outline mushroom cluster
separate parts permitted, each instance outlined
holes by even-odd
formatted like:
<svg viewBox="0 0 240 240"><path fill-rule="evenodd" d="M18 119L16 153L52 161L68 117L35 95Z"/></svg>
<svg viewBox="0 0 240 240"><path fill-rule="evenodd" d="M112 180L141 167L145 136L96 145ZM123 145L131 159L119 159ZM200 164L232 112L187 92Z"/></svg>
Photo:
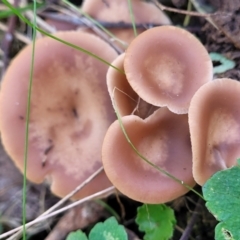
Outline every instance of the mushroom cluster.
<svg viewBox="0 0 240 240"><path fill-rule="evenodd" d="M113 63L125 72L124 76L109 67L107 75L108 90L121 122L115 121L108 130L103 143L102 156L103 163L106 173L110 180L121 192L138 201L150 203L161 203L173 200L189 191L178 182L166 175L166 171L190 187L197 183L202 185L216 172L236 165L240 154L240 112L238 104L240 97L240 83L231 79L216 79L212 81L213 74L211 61L206 50L196 38L184 30L170 26L165 26L151 29L138 36L130 45L124 54L120 55ZM136 149L154 165L164 170L160 173L136 153ZM129 138L124 134L122 127Z"/></svg>
<svg viewBox="0 0 240 240"><path fill-rule="evenodd" d="M170 201L184 194L189 190L186 186L191 187L196 185L192 174L192 154L188 121L188 111L192 97L200 87L212 80L213 74L212 63L207 51L197 38L185 30L171 26L161 26L146 31L133 40L127 49L125 54L119 56L113 63L125 71L125 75L121 75L110 67L107 74L108 89L113 103L120 115L122 124L130 140L139 152L156 166L180 180L181 183L158 171L140 158L126 139L117 119L110 127L104 139L102 150L102 159L105 171L111 182L124 194L135 200L148 203L161 203Z"/></svg>
<svg viewBox="0 0 240 240"><path fill-rule="evenodd" d="M56 32L53 37L64 41L82 48L85 52L69 47L49 37L44 37L36 41L34 59L34 63L30 109L28 158L26 174L28 179L35 183L39 183L46 179L50 182L53 193L61 197L66 195L93 173L102 165L101 158L101 149L104 136L109 126L116 118L111 102L108 96L108 89L106 82L107 65L92 57L94 55L109 63L118 57L114 49L98 37L82 30L76 31ZM22 50L14 59L7 70L2 82L0 94L0 128L2 141L5 149L20 170L24 172L24 151L28 88L32 57L32 44ZM82 9L97 20L104 21L111 21L115 24L130 23L130 15L128 11L128 1L115 1L85 0ZM169 18L152 4L133 0L133 12L137 24L145 24L149 23L160 24L171 24ZM103 172L75 195L73 199L78 199L104 189L112 184ZM121 31L116 30L116 34L125 41L130 42L135 37L130 29L121 29ZM141 101L144 111L141 112L145 117L149 104ZM102 8L96 10L96 5ZM114 11L113 16L109 14ZM146 29L141 28L141 32Z"/></svg>
<svg viewBox="0 0 240 240"><path fill-rule="evenodd" d="M46 179L51 183L52 191L59 196L65 196L103 164L105 172L101 174L74 196L75 200L104 189L112 184L130 198L147 203L162 203L170 201L184 194L197 183L201 185L217 171L230 167L235 164L240 154L240 138L238 133L240 129L240 112L237 105L239 100L240 83L227 79L219 79L212 81L213 75L212 63L207 51L197 38L185 30L171 26L163 26L150 29L142 33L132 40L125 53L118 56L114 49L98 37L84 31L58 32L54 36L80 47L112 64L116 68L110 67L86 54L47 37L37 40L34 64L30 120L29 125L29 142L27 176L31 181L39 183ZM12 62L5 75L1 86L0 97L0 130L4 147L19 169L23 172L24 146L28 86L33 46L29 45L22 50ZM145 161L136 153L136 149L143 156L153 164ZM121 124L116 119L114 107L120 117ZM135 148L126 139L124 130ZM113 3L109 2L112 9L117 8ZM105 5L107 1L100 1L99 5ZM86 1L82 8L89 8ZM126 8L125 3L121 7Z"/></svg>

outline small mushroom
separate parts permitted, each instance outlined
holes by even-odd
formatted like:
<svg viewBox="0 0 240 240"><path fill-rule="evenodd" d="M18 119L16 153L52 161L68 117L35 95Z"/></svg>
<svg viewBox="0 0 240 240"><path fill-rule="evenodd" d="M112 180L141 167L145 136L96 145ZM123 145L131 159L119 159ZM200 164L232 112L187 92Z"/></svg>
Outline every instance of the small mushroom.
<svg viewBox="0 0 240 240"><path fill-rule="evenodd" d="M240 82L225 78L223 79L217 79L202 86L195 94L191 102L189 110L189 122L193 156L193 174L195 179L198 184L202 185L216 172L233 166L237 164L237 160L240 156L240 110L239 106L240 98Z"/></svg>
<svg viewBox="0 0 240 240"><path fill-rule="evenodd" d="M131 24L131 16L129 12L128 0L103 0L105 1L99 0L85 0L82 6L82 10L98 21L101 21L115 24L119 24L118 28L111 27L110 30L116 37L129 44L135 37L134 33L132 28L127 28L121 27L121 24L126 23ZM150 2L146 2L139 0L131 0L134 18L136 24L141 24L145 25L150 24L169 25L171 22L167 15L160 10L153 4ZM137 30L138 34L145 30L143 27Z"/></svg>
<svg viewBox="0 0 240 240"><path fill-rule="evenodd" d="M108 66L96 59L78 50L69 47L49 37L44 37L36 41L36 49L35 53L29 129L29 144L27 168L27 176L29 180L40 184L46 177L51 183L52 191L59 196L65 196L101 166L101 146L106 131L115 118L115 114L108 96L105 78ZM24 147L28 86L32 55L32 45L29 45L20 52L10 65L3 79L0 95L0 126L2 141L6 150L19 169L23 172ZM117 56L116 52L106 43L96 36L87 33L73 32L58 32L54 36L84 49L110 62ZM74 197L80 198L108 187L111 184L103 172L92 182Z"/></svg>
<svg viewBox="0 0 240 240"><path fill-rule="evenodd" d="M162 26L150 29L144 32L134 39L126 51L124 62L124 68L128 81L136 93L145 101L153 105L161 107L167 106L171 112L180 114L187 113L191 99L200 86L212 79L212 63L207 51L197 38L187 31L173 26Z"/></svg>
<svg viewBox="0 0 240 240"><path fill-rule="evenodd" d="M111 64L116 67L123 72L118 71L110 66L107 73L107 81L108 91L111 98L113 104L116 108L120 116L124 116L134 114L141 117L141 118L145 118L155 111L157 107L151 106L153 105L147 103L141 99L139 97L133 90L127 80L124 71L123 65L124 55L126 54L120 54Z"/></svg>
<svg viewBox="0 0 240 240"><path fill-rule="evenodd" d="M166 108L160 108L147 118L143 120L137 116L132 115L122 117L122 122L128 136L133 144L140 153L150 161L156 165L174 176L190 186L194 186L195 182L192 175L192 158L189 131L187 115L177 115L171 112ZM154 168L140 158L129 144L125 137L117 119L109 128L104 139L102 150L102 160L105 171L112 184L121 192L127 196L135 200L146 203L162 203L170 201L188 192L187 188Z"/></svg>

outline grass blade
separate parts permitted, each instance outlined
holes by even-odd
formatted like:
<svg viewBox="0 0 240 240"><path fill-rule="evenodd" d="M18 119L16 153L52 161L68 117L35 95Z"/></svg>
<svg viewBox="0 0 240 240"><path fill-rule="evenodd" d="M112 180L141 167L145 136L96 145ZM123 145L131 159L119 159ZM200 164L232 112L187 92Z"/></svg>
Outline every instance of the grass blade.
<svg viewBox="0 0 240 240"><path fill-rule="evenodd" d="M137 35L137 31L135 21L134 15L133 11L132 4L131 0L128 0L128 2L129 12L132 24L135 37L137 37L138 33Z"/></svg>
<svg viewBox="0 0 240 240"><path fill-rule="evenodd" d="M24 170L23 181L22 200L22 214L23 232L23 240L26 240L26 213L27 183L26 173L27 171L28 149L29 130L30 110L31 101L32 83L34 67L35 44L36 36L36 11L37 7L36 0L34 0L33 5L34 18L33 23L33 36L32 53L30 73L29 79L28 94L27 99L28 97L27 104L26 122L25 135L25 140L24 159Z"/></svg>

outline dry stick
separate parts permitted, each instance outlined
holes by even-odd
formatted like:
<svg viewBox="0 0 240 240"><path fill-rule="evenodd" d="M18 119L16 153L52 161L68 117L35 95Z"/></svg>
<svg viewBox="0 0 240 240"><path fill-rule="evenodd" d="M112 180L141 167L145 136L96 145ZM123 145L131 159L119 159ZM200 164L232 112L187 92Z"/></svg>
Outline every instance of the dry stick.
<svg viewBox="0 0 240 240"><path fill-rule="evenodd" d="M217 29L219 29L218 28L211 18L214 14L215 13L211 14L203 13L190 11L178 9L165 6L157 1L158 0L151 0L160 10L165 11L173 12L190 16L201 17L205 18L206 22L207 21ZM195 0L191 0L192 3L195 7Z"/></svg>
<svg viewBox="0 0 240 240"><path fill-rule="evenodd" d="M52 33L56 32L56 29L47 23L42 19L40 17L36 16L36 20L37 26L46 31L50 33ZM27 11L23 14L30 20L33 21L34 17L34 13L31 11Z"/></svg>
<svg viewBox="0 0 240 240"><path fill-rule="evenodd" d="M51 26L42 19L40 17L36 16L36 22L37 26L50 33L52 33L56 32L55 28ZM25 12L24 11L24 15L32 22L33 22L35 17L33 11L31 10L29 10ZM21 5L22 6L26 6L27 4L27 0L22 0Z"/></svg>
<svg viewBox="0 0 240 240"><path fill-rule="evenodd" d="M13 31L13 34L17 39L26 44L30 44L32 42L31 39L20 33L16 31ZM7 31L7 29L8 29L6 25L0 22L0 30L3 31Z"/></svg>
<svg viewBox="0 0 240 240"><path fill-rule="evenodd" d="M118 42L126 48L128 44L125 42L121 40L112 34L108 34L110 33L108 30L108 33L104 32L104 30L99 27L99 25L103 27L107 30L105 26L101 24L101 21L99 21L89 16L87 18L87 14L82 12L71 4L72 5L67 4L67 1L62 0L64 1L63 3L72 9L72 11L65 8L63 8L57 5L51 5L51 9L59 12L64 14L69 20L69 18L73 18L73 25L77 23L74 23L76 19L82 19L82 18L86 19L90 21L91 25L87 25L81 21L81 23L79 26L80 28L82 24L83 25L88 28L92 29L95 33L101 37L113 47L117 52L119 51L119 55L122 50L117 47L114 43L114 42ZM94 27L96 28L92 28L92 25L96 26ZM72 13L73 10L75 14ZM106 40L105 38L106 36Z"/></svg>
<svg viewBox="0 0 240 240"><path fill-rule="evenodd" d="M109 45L115 49L118 54L124 53L123 52L123 50L118 47L118 46L114 44L108 36L108 35L104 33L101 29L96 26L96 25L86 18L82 18L82 22L87 26L93 30L94 32L104 40L108 42Z"/></svg>
<svg viewBox="0 0 240 240"><path fill-rule="evenodd" d="M190 11L178 9L165 6L157 1L158 0L151 0L160 10L165 11L173 12L186 15L199 17L208 18L212 16L212 14L201 13Z"/></svg>
<svg viewBox="0 0 240 240"><path fill-rule="evenodd" d="M62 199L56 204L50 208L45 212L41 215L39 216L45 215L51 212L57 208L68 200L78 192L86 185L91 181L98 175L103 171L103 166L101 167L96 171L88 178L81 184L77 187L70 193Z"/></svg>
<svg viewBox="0 0 240 240"><path fill-rule="evenodd" d="M85 19L85 17L73 16L67 16L63 14L55 13L39 13L38 15L49 19L54 20L61 22L68 23L77 26L77 27L86 26L86 24L82 22L82 19ZM114 22L101 21L94 19L105 28L124 29L132 29L132 25L131 23L123 22L124 21ZM161 24L157 23L138 23L140 24L135 24L137 29L146 29L158 26L161 26Z"/></svg>
<svg viewBox="0 0 240 240"><path fill-rule="evenodd" d="M184 231L180 239L181 240L188 240L190 236L190 234L195 223L199 215L200 210L202 207L203 200L199 198L199 199L193 213L189 222L186 229Z"/></svg>
<svg viewBox="0 0 240 240"><path fill-rule="evenodd" d="M119 198L119 193L120 193L116 188L115 193L116 199L120 207L121 212L121 216L122 220L125 218L126 214L125 208L122 202L121 201L120 196Z"/></svg>
<svg viewBox="0 0 240 240"><path fill-rule="evenodd" d="M115 188L114 186L108 188L91 195L75 202L65 207L58 210L47 215L42 216L26 224L25 226L28 227L54 216L70 209L82 203L104 195L112 193ZM0 235L0 239L7 237L15 232L23 229L23 226L21 226L17 228Z"/></svg>
<svg viewBox="0 0 240 240"><path fill-rule="evenodd" d="M190 0L190 1L196 10L197 12L201 13L205 13L205 11L196 0ZM209 17L205 19L212 25L212 26L218 30L218 27L214 22L212 18L213 17ZM216 13L212 14L212 15L216 15L214 14Z"/></svg>
<svg viewBox="0 0 240 240"><path fill-rule="evenodd" d="M40 219L41 217L46 215L50 213L56 209L63 204L73 196L79 191L86 185L91 181L99 174L103 171L103 167L101 167L88 178L82 183L78 186L71 192L57 203L42 214L35 219ZM9 240L13 239L19 235L20 233L21 235L22 228L21 230L9 238ZM0 234L0 238L1 240L1 236Z"/></svg>

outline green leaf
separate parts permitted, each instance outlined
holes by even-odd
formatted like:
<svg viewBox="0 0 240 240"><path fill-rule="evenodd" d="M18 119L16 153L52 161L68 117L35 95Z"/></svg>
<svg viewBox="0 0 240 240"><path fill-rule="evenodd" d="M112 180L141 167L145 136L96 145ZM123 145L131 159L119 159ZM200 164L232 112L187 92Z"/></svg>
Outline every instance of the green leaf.
<svg viewBox="0 0 240 240"><path fill-rule="evenodd" d="M218 73L220 73L218 74L223 73L229 70L234 68L236 64L235 62L229 59L228 59L222 55L214 52L213 52L209 54L212 60L213 61L217 61L221 63L222 64L213 68L213 72L214 74Z"/></svg>
<svg viewBox="0 0 240 240"><path fill-rule="evenodd" d="M128 239L127 234L123 226L118 224L117 220L113 217L111 217L104 222L102 223L97 223L90 232L89 236L89 240L126 240ZM80 230L78 230L78 231L70 233L67 238L66 240L88 240L88 239L85 234Z"/></svg>
<svg viewBox="0 0 240 240"><path fill-rule="evenodd" d="M72 232L68 235L66 240L88 240L88 239L85 233L84 233L80 230L79 230L75 232Z"/></svg>
<svg viewBox="0 0 240 240"><path fill-rule="evenodd" d="M207 202L206 205L209 210L215 217L215 218L221 222L216 226L215 231L215 240L240 240L240 213L239 215L240 208L240 166L236 166L229 169L218 172L211 177L205 184L203 187L203 193L204 197Z"/></svg>
<svg viewBox="0 0 240 240"><path fill-rule="evenodd" d="M104 222L102 223L97 223L91 231L89 235L89 239L92 240L126 240L128 239L127 234L123 226L118 224L118 223L114 217L111 217Z"/></svg>
<svg viewBox="0 0 240 240"><path fill-rule="evenodd" d="M170 239L173 235L174 227L176 223L176 220L174 215L174 211L169 207L163 204L152 205L148 204L145 204L138 208L138 212L136 220L136 222L139 226L139 229L144 232L145 232L144 240L166 240Z"/></svg>

